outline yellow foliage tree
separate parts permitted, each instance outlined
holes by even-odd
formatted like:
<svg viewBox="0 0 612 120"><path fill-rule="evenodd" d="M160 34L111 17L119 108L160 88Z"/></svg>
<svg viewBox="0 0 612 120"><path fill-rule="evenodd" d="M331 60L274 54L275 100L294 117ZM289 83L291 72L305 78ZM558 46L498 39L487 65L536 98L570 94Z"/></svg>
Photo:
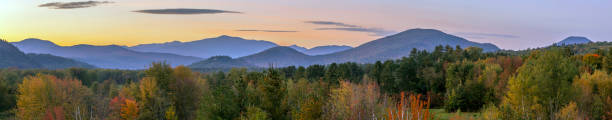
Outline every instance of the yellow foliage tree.
<svg viewBox="0 0 612 120"><path fill-rule="evenodd" d="M64 115L66 119L82 119L87 115L87 110L85 98L91 94L91 92L87 87L83 86L79 80L71 79L59 79L54 76L38 74L39 75L24 78L23 82L18 85L17 112L17 118L26 120L35 119L42 119L45 115L45 113L54 113L54 116L59 116L57 111L63 111Z"/></svg>
<svg viewBox="0 0 612 120"><path fill-rule="evenodd" d="M577 108L577 106L575 102L571 102L563 108L558 112L555 115L557 119L562 120L578 120L583 119Z"/></svg>

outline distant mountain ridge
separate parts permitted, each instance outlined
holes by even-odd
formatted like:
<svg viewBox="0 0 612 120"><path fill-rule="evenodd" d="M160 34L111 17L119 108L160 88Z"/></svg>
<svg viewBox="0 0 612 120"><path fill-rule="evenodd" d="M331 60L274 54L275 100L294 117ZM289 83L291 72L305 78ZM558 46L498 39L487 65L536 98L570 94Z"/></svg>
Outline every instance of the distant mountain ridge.
<svg viewBox="0 0 612 120"><path fill-rule="evenodd" d="M319 46L308 49L307 48L295 45L292 45L287 47L292 48L307 55L312 55L310 56L319 55L329 54L346 50L350 49L353 47L342 45L333 45Z"/></svg>
<svg viewBox="0 0 612 120"><path fill-rule="evenodd" d="M414 48L421 50L433 51L435 47L439 45L460 46L464 48L471 47L477 47L481 48L486 52L490 52L499 50L498 46L488 43L476 43L457 36L451 35L435 29L422 29L418 28L408 30L363 44L355 48L344 51L326 55L317 56L321 63L342 62L346 62L350 61L355 62L373 62L381 60L397 59L409 55L410 51Z"/></svg>
<svg viewBox="0 0 612 120"><path fill-rule="evenodd" d="M566 45L581 44L589 43L593 42L589 39L585 37L579 36L570 36L559 42L555 43L555 45Z"/></svg>
<svg viewBox="0 0 612 120"><path fill-rule="evenodd" d="M229 69L239 67L248 67L246 68L257 67L242 60L236 59L232 59L231 57L227 56L213 56L213 57L197 62L194 63L188 66L189 67L195 69L201 68L205 68L207 69L212 68Z"/></svg>
<svg viewBox="0 0 612 120"><path fill-rule="evenodd" d="M350 46L340 45L328 45L326 46L319 46L312 48L309 49L303 52L304 53L308 55L322 55L334 53L343 51L348 50L354 48Z"/></svg>
<svg viewBox="0 0 612 120"><path fill-rule="evenodd" d="M222 36L187 42L182 42L176 41L172 42L149 44L142 44L126 48L136 51L147 52L170 53L179 55L190 56L194 56L202 58L208 58L214 56L221 56L240 57L249 55L257 53L265 50L270 48L278 46L278 45L272 42L259 40L249 40L242 38L238 37L234 37L223 35Z"/></svg>
<svg viewBox="0 0 612 120"><path fill-rule="evenodd" d="M101 46L88 45L84 44L72 46L59 46L49 41L37 39L26 39L19 42L12 42L13 45L27 53L49 54L73 59L91 64L102 68L119 69L143 69L150 65L153 62L158 62L165 61L174 66L179 65L187 65L197 61L202 60L201 58L188 56L184 56L166 53L143 52L139 52L127 49L122 46L113 45Z"/></svg>
<svg viewBox="0 0 612 120"><path fill-rule="evenodd" d="M35 68L56 69L60 69L73 67L88 68L94 68L96 67L89 64L74 60L47 54L26 54L21 51L13 45L5 41L0 40L0 68L14 67L18 68L27 69Z"/></svg>
<svg viewBox="0 0 612 120"><path fill-rule="evenodd" d="M307 55L296 50L292 48L283 46L279 46L277 47L271 48L259 53L239 58L236 59L241 60L242 60L259 67L270 67L271 65L275 67L281 67L295 65L301 65L310 64L313 60L311 56Z"/></svg>
<svg viewBox="0 0 612 120"><path fill-rule="evenodd" d="M441 31L432 29L412 29L366 43L354 48L329 54L310 56L302 53L290 47L275 47L256 54L244 57L238 58L260 67L266 67L270 65L281 67L292 65L305 66L315 64L323 64L347 62L352 62L367 63L382 60L397 59L409 55L411 50L414 48L421 50L433 51L434 48L439 45L460 46L464 48L471 47L477 47L481 48L486 52L491 52L501 50L496 46L489 43L476 43L453 35L447 34Z"/></svg>
<svg viewBox="0 0 612 120"><path fill-rule="evenodd" d="M280 46L275 43L267 41L261 40L252 40L246 39L239 37L235 37L224 35L222 36L187 42L176 41L163 43L143 44L138 45L130 47L124 47L136 51L147 52L170 53L180 55L190 56L194 56L202 58L207 58L215 56L229 56L234 58L247 56L261 52L267 49ZM337 52L351 48L353 48L349 46L338 46L334 45L324 46L320 46L310 49L295 45L292 45L287 47L289 47L308 55L316 55L327 54Z"/></svg>

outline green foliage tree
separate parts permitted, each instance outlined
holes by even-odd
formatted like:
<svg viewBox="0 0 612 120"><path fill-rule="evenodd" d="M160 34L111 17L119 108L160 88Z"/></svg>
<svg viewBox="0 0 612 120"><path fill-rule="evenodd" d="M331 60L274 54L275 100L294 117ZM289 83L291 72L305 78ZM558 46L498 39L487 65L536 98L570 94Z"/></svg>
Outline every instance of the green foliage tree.
<svg viewBox="0 0 612 120"><path fill-rule="evenodd" d="M284 102L286 94L286 86L285 82L281 77L280 73L276 69L270 68L266 71L265 76L262 85L263 99L265 99L261 102L263 102L262 109L271 115L271 119L275 120L279 120L286 119L286 114L288 110L286 107L286 102Z"/></svg>
<svg viewBox="0 0 612 120"><path fill-rule="evenodd" d="M542 51L534 51L527 59L523 66L519 68L516 76L510 78L508 85L509 89L507 93L506 98L503 104L510 109L511 115L508 116L514 116L513 119L554 119L554 113L571 100L573 94L570 86L574 77L578 74L577 62L570 58L570 54L562 49L552 49L554 50Z"/></svg>
<svg viewBox="0 0 612 120"><path fill-rule="evenodd" d="M177 119L182 120L195 119L196 115L197 107L196 107L199 102L201 93L200 87L196 84L197 80L194 76L192 71L188 68L184 66L179 66L174 69L173 76L176 81L177 82L173 83L171 88L175 88L176 94L173 95L174 106L176 106L176 113Z"/></svg>

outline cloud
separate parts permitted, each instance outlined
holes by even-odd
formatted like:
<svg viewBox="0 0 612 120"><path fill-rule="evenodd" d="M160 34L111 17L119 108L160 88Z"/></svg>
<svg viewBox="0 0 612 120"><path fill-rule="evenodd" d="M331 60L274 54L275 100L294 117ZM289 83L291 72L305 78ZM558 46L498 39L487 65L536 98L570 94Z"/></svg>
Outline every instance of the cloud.
<svg viewBox="0 0 612 120"><path fill-rule="evenodd" d="M353 27L342 27L338 28L318 28L315 30L335 30L346 31L361 32L372 33L373 36L385 36L394 33L394 31L390 31L382 29L375 28L371 28Z"/></svg>
<svg viewBox="0 0 612 120"><path fill-rule="evenodd" d="M325 21L305 21L305 23L315 24L320 25L333 25L343 27L360 27L356 25L347 24L339 22Z"/></svg>
<svg viewBox="0 0 612 120"><path fill-rule="evenodd" d="M318 28L314 30L334 30L345 31L360 32L373 33L370 35L375 36L384 36L389 35L396 32L392 31L378 28L370 28L364 27L357 25L348 24L340 22L324 21L305 21L304 23L319 25L335 26L337 27L332 27Z"/></svg>
<svg viewBox="0 0 612 120"><path fill-rule="evenodd" d="M236 30L236 31L251 32L300 32L298 31L283 30L262 30L248 29L243 29L241 30Z"/></svg>
<svg viewBox="0 0 612 120"><path fill-rule="evenodd" d="M179 14L183 15L198 14L210 14L229 13L243 13L241 12L230 11L211 9L199 9L181 8L177 8L173 9L152 9L142 10L132 11L135 12L153 14Z"/></svg>
<svg viewBox="0 0 612 120"><path fill-rule="evenodd" d="M51 9L71 9L82 8L93 7L102 4L109 4L114 2L106 1L82 1L80 2L55 2L42 4L37 7L47 7Z"/></svg>
<svg viewBox="0 0 612 120"><path fill-rule="evenodd" d="M509 39L514 38L518 38L521 36L512 35L508 34L504 34L488 33L483 33L465 32L460 32L455 34L469 38L478 39L495 38L507 38Z"/></svg>

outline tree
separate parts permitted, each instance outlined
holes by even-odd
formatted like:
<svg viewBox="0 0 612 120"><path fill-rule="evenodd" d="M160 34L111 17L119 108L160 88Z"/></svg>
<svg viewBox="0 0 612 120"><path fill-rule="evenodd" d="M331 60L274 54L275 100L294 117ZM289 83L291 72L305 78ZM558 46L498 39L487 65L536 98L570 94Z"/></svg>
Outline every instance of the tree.
<svg viewBox="0 0 612 120"><path fill-rule="evenodd" d="M568 103L572 95L571 84L573 79L578 73L577 63L573 60L567 52L560 49L553 49L546 51L533 51L522 67L520 67L516 76L511 77L508 84L509 89L503 103L511 110L512 116L515 116L515 119L554 119L554 113L564 105Z"/></svg>
<svg viewBox="0 0 612 120"><path fill-rule="evenodd" d="M53 76L39 74L35 76L26 77L18 87L17 106L17 118L22 119L42 119L47 112L50 118L83 119L87 113L88 109L86 103L87 103L86 98L91 94L88 88L83 86L79 80L71 79L59 79Z"/></svg>
<svg viewBox="0 0 612 120"><path fill-rule="evenodd" d="M327 68L324 74L324 79L322 79L330 84L328 85L338 85L341 78L340 72L337 64L335 63L331 63Z"/></svg>
<svg viewBox="0 0 612 120"><path fill-rule="evenodd" d="M251 107L247 107L247 110L246 115L241 117L240 120L267 120L268 118L268 117L267 113L259 108L250 106Z"/></svg>
<svg viewBox="0 0 612 120"><path fill-rule="evenodd" d="M286 94L286 87L284 82L285 82L281 77L280 73L276 69L270 68L266 71L266 73L265 78L264 78L262 86L264 95L263 100L264 98L264 103L262 107L264 111L268 112L273 120L277 120L286 119L286 115L287 111L285 102L284 101Z"/></svg>
<svg viewBox="0 0 612 120"><path fill-rule="evenodd" d="M320 65L317 64L309 66L306 69L306 73L305 73L307 78L312 81L316 81L320 80L324 77L325 71L325 67L324 65Z"/></svg>
<svg viewBox="0 0 612 120"><path fill-rule="evenodd" d="M139 110L141 114L140 114L138 119L161 119L165 118L165 113L167 104L165 100L160 96L159 96L161 91L160 90L157 82L153 79L149 77L148 77L141 79L139 88L140 94L139 98L141 101L139 106L143 106Z"/></svg>
<svg viewBox="0 0 612 120"><path fill-rule="evenodd" d="M458 109L465 111L477 111L486 104L493 101L492 99L494 98L492 89L486 87L485 84L486 81L478 78L485 77L486 73L482 76L480 76L482 69L486 66L480 63L475 63L464 60L462 62L458 62L453 64L450 64L447 69L446 86L447 91L446 95L447 97L444 108L448 111L454 111Z"/></svg>
<svg viewBox="0 0 612 120"><path fill-rule="evenodd" d="M382 90L387 93L399 93L398 84L394 76L394 70L395 72L397 67L396 64L394 62L389 60L390 61L385 61L379 77L380 85Z"/></svg>
<svg viewBox="0 0 612 120"><path fill-rule="evenodd" d="M609 50L607 50L607 54L601 59L603 59L602 62L602 67L603 69L609 71L607 72L612 72L612 48L609 48Z"/></svg>
<svg viewBox="0 0 612 120"><path fill-rule="evenodd" d="M173 76L176 82L172 84L172 85L175 90L176 94L174 94L173 99L174 103L173 103L176 108L176 114L178 119L183 120L191 119L195 119L195 112L197 111L197 107L196 107L199 102L201 93L199 88L196 83L196 79L190 69L184 66L177 66L173 72Z"/></svg>
<svg viewBox="0 0 612 120"><path fill-rule="evenodd" d="M556 118L556 119L563 120L573 120L584 119L579 112L577 108L577 106L575 102L571 102L564 107L557 113L555 114Z"/></svg>
<svg viewBox="0 0 612 120"><path fill-rule="evenodd" d="M137 118L138 116L138 109L139 111L138 104L137 105L136 101L128 99L124 99L124 103L122 105L121 103L120 115L122 119L129 120L133 120Z"/></svg>
<svg viewBox="0 0 612 120"><path fill-rule="evenodd" d="M423 93L427 90L424 89L425 85L424 81L417 78L418 70L419 69L416 60L412 57L408 58L404 58L400 61L399 66L395 72L395 76L396 78L399 82L401 88L398 88L402 91L408 91L412 92Z"/></svg>
<svg viewBox="0 0 612 120"><path fill-rule="evenodd" d="M612 75L608 75L607 72L596 70L591 74L587 72L583 73L580 77L573 81L573 86L577 94L574 100L578 106L576 107L584 113L584 117L597 118L602 118L605 114L606 111L604 110L606 106L604 102L608 96L612 96Z"/></svg>
<svg viewBox="0 0 612 120"><path fill-rule="evenodd" d="M582 59L583 61L584 62L591 67L595 69L598 69L602 67L602 59L600 55L598 54L585 54Z"/></svg>
<svg viewBox="0 0 612 120"><path fill-rule="evenodd" d="M16 96L14 92L15 88L10 86L4 79L0 78L0 113L11 110L12 109L16 106ZM1 116L0 118L1 120Z"/></svg>

